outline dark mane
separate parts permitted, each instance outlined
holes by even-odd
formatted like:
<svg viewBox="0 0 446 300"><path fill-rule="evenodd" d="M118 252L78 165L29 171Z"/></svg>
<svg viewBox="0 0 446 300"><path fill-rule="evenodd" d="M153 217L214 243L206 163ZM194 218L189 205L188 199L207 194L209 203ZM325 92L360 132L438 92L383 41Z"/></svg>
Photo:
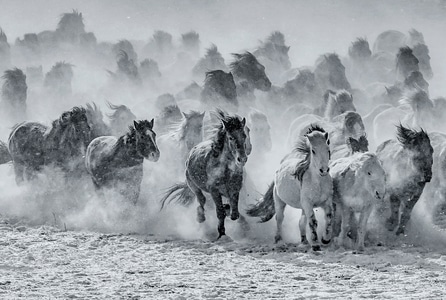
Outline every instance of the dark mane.
<svg viewBox="0 0 446 300"><path fill-rule="evenodd" d="M14 69L10 69L5 71L1 78L4 80L3 87L4 88L8 85L16 85L20 82L26 81L26 76L21 69L15 68Z"/></svg>
<svg viewBox="0 0 446 300"><path fill-rule="evenodd" d="M236 102L235 104L237 105L237 95L236 86L233 77L232 73L227 73L221 70L213 70L215 71L206 72L204 87L202 93L202 100L208 101L207 97L212 97L216 93L221 96L222 96L230 102Z"/></svg>
<svg viewBox="0 0 446 300"><path fill-rule="evenodd" d="M195 31L191 31L181 35L182 39L182 41L186 44L190 44L197 43L199 40L199 34Z"/></svg>
<svg viewBox="0 0 446 300"><path fill-rule="evenodd" d="M250 64L258 63L258 62L255 56L251 53L247 51L241 54L236 53L232 53L232 56L236 59L230 63L230 67L231 71L232 72L236 74L240 73L240 68L247 64L252 65Z"/></svg>
<svg viewBox="0 0 446 300"><path fill-rule="evenodd" d="M87 113L85 108L81 107L73 107L70 111L66 111L62 113L60 117L52 122L52 127L55 128L58 126L62 127L62 128L66 126L69 122L70 124L74 123L78 123L82 118L82 117L87 118Z"/></svg>
<svg viewBox="0 0 446 300"><path fill-rule="evenodd" d="M244 125L240 116L236 115L230 115L225 111L217 108L216 110L211 112L212 115L218 118L221 122L211 125L210 131L211 133L209 139L213 141L215 145L214 149L220 152L223 150L224 142L224 138L227 131L232 132L244 129ZM227 125L223 125L223 121L225 124Z"/></svg>
<svg viewBox="0 0 446 300"><path fill-rule="evenodd" d="M208 48L206 49L206 53L205 55L206 57L221 56L221 54L218 50L217 46L214 44L213 44Z"/></svg>
<svg viewBox="0 0 446 300"><path fill-rule="evenodd" d="M402 146L410 146L412 145L421 138L425 138L429 139L429 138L426 132L422 129L419 131L404 127L401 123L397 126L397 139Z"/></svg>
<svg viewBox="0 0 446 300"><path fill-rule="evenodd" d="M274 31L267 37L266 41L278 45L285 46L285 39L284 34L279 31Z"/></svg>
<svg viewBox="0 0 446 300"><path fill-rule="evenodd" d="M71 13L66 13L62 14L57 26L57 29L55 30L64 30L68 29L66 27L70 25L71 21L74 20L78 21L82 28L83 30L84 28L82 13L80 13L76 10L73 9Z"/></svg>
<svg viewBox="0 0 446 300"><path fill-rule="evenodd" d="M0 42L7 43L7 37L5 33L2 29L1 27L0 30Z"/></svg>
<svg viewBox="0 0 446 300"><path fill-rule="evenodd" d="M365 38L357 38L352 44L348 51L350 57L355 58L366 58L371 57L372 53L368 42Z"/></svg>
<svg viewBox="0 0 446 300"><path fill-rule="evenodd" d="M171 137L175 137L177 141L181 141L185 139L187 131L189 126L191 126L189 121L203 116L201 112L193 110L187 112L187 117L185 116L182 117L181 121L177 122L176 122L170 126L170 133L167 134L171 136Z"/></svg>
<svg viewBox="0 0 446 300"><path fill-rule="evenodd" d="M117 119L120 112L125 111L128 113L133 115L133 114L129 108L125 105L116 105L112 104L109 102L107 102L108 105L110 109L114 111L112 114L107 114L107 115L112 121Z"/></svg>
<svg viewBox="0 0 446 300"><path fill-rule="evenodd" d="M405 57L409 55L409 56L413 55L413 51L409 46L405 46L400 48L399 47L399 51L397 55L399 58L399 56L403 56Z"/></svg>

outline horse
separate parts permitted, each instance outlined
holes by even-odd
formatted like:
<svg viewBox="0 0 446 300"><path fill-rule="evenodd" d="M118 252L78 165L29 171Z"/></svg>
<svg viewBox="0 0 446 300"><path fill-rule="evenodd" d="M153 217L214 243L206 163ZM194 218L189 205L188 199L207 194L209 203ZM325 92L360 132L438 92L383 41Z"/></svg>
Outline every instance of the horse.
<svg viewBox="0 0 446 300"><path fill-rule="evenodd" d="M0 140L0 165L4 164L11 161L12 160L10 155L9 153L8 146L4 142Z"/></svg>
<svg viewBox="0 0 446 300"><path fill-rule="evenodd" d="M265 67L259 63L255 56L249 52L245 52L240 54L236 53L233 53L234 60L230 64L230 70L234 77L234 80L237 86L237 96L245 101L241 103L246 104L255 100L254 90L257 89L266 92L271 89L271 82L265 72Z"/></svg>
<svg viewBox="0 0 446 300"><path fill-rule="evenodd" d="M80 13L76 10L74 10L70 13L66 13L62 14L57 26L55 33L54 32L55 40L59 43L66 43L74 45L79 44L80 38L81 35L86 33L85 30L85 26L83 22L83 18L82 13Z"/></svg>
<svg viewBox="0 0 446 300"><path fill-rule="evenodd" d="M158 63L155 60L151 59L144 59L140 64L139 68L139 72L142 79L144 81L152 82L160 78L161 78L162 74L159 69Z"/></svg>
<svg viewBox="0 0 446 300"><path fill-rule="evenodd" d="M331 156L331 160L333 161L339 158L342 158L351 156L356 153L363 153L369 151L369 143L367 138L366 135L362 135L357 139L355 138L350 136L346 138L345 143L346 144L341 144L334 147L332 147Z"/></svg>
<svg viewBox="0 0 446 300"><path fill-rule="evenodd" d="M422 43L420 43L413 46L413 52L414 56L418 59L419 63L419 68L422 74L428 79L432 79L433 75L433 72L431 67L429 51L428 46Z"/></svg>
<svg viewBox="0 0 446 300"><path fill-rule="evenodd" d="M213 70L221 70L225 72L229 71L229 68L226 66L225 61L215 44L212 44L211 47L207 48L204 57L200 59L194 67L193 66L192 72L193 76L198 78L202 80L206 73Z"/></svg>
<svg viewBox="0 0 446 300"><path fill-rule="evenodd" d="M250 207L247 211L248 215L254 217L261 217L261 222L265 222L269 220L276 214L277 228L275 238L276 243L282 240L282 224L284 217L284 210L287 204L295 208L302 210L302 214L299 224L302 243L307 243L306 232L306 224L310 229L310 245L315 252L321 250L318 240L317 231L317 221L313 209L316 207L323 207L325 212L326 226L322 240L322 244L329 244L331 237L331 223L333 215L332 196L333 198L333 188L332 179L329 173L329 164L330 154L328 133L321 127L313 125L301 139L291 154L282 160L280 167L276 172L274 182L269 186L268 190L262 199L256 204Z"/></svg>
<svg viewBox="0 0 446 300"><path fill-rule="evenodd" d="M114 111L112 114L107 114L110 119L110 126L112 135L118 137L124 134L129 125L135 120L136 120L136 116L132 112L126 105L115 105L109 102L107 102L110 109Z"/></svg>
<svg viewBox="0 0 446 300"><path fill-rule="evenodd" d="M253 110L248 114L247 124L247 128L249 128L249 134L246 135L250 137L250 141L252 144L252 148L254 151L251 156L261 155L261 156L271 151L272 147L272 142L271 135L270 131L271 127L269 123L268 118L263 112L257 110Z"/></svg>
<svg viewBox="0 0 446 300"><path fill-rule="evenodd" d="M168 170L173 170L170 175L174 175L174 173L179 173L184 174L184 163L186 160L189 153L194 146L203 141L203 120L205 113L201 113L197 111L192 111L188 112L183 112L181 121L169 126L170 130L161 136L158 140L159 147L162 153L166 153L165 155L166 159L162 167Z"/></svg>
<svg viewBox="0 0 446 300"><path fill-rule="evenodd" d="M171 187L161 201L161 210L167 202L175 199L184 205L189 204L196 198L199 203L197 210L197 220L200 224L206 220L204 207L206 198L203 192L209 193L215 203L218 221L218 239L225 235L225 217L230 215L231 220L244 220L243 216L240 216L238 208L239 194L242 187L243 179L243 170L248 158L246 148L246 133L245 129L246 119L235 115L231 115L217 111L216 116L220 119L220 123L214 126L214 133L209 139L198 144L191 150L186 162L186 182L177 184ZM229 198L229 206L223 205L222 197Z"/></svg>
<svg viewBox="0 0 446 300"><path fill-rule="evenodd" d="M144 159L154 162L159 161L160 153L156 143L156 135L153 129L154 119L151 120L133 121L133 125L129 125L128 132L118 138L114 136L104 136L94 139L88 146L85 157L85 165L88 172L97 191L106 187L111 188L117 188L120 194L134 204L136 204L139 197L141 184L143 176L143 163Z"/></svg>
<svg viewBox="0 0 446 300"><path fill-rule="evenodd" d="M138 71L138 68L134 60L130 58L126 51L120 50L117 56L117 71L113 72L108 70L107 71L112 78L116 83L120 83L124 80L129 82L138 86L138 85L142 84L142 81Z"/></svg>
<svg viewBox="0 0 446 300"><path fill-rule="evenodd" d="M372 53L370 49L369 44L367 40L363 38L357 38L351 45L348 50L348 57L345 61L344 64L346 68L346 76L352 80L353 80L353 85L361 87L365 86L369 81L371 76L370 71L370 66L372 59Z"/></svg>
<svg viewBox="0 0 446 300"><path fill-rule="evenodd" d="M291 68L291 63L288 54L290 47L285 45L285 39L284 34L278 31L275 31L268 36L264 42L261 42L260 46L252 53L259 61L263 65L265 66L266 74L275 81L279 81L283 73L287 71Z"/></svg>
<svg viewBox="0 0 446 300"><path fill-rule="evenodd" d="M200 38L198 33L194 31L190 31L181 35L181 40L182 48L188 53L192 55L194 59L199 57L200 42Z"/></svg>
<svg viewBox="0 0 446 300"><path fill-rule="evenodd" d="M396 68L395 66L396 74L396 78L400 80L404 80L411 72L415 71L419 71L419 61L417 57L413 54L413 50L409 47L401 47L398 52L396 58Z"/></svg>
<svg viewBox="0 0 446 300"><path fill-rule="evenodd" d="M72 92L72 88L71 84L73 76L73 65L65 62L57 62L50 70L50 71L45 74L44 82L44 86L48 92L50 92L53 96L60 97L69 96Z"/></svg>
<svg viewBox="0 0 446 300"><path fill-rule="evenodd" d="M111 134L111 130L109 126L105 123L103 119L103 115L99 107L93 102L92 104L88 103L86 105L86 112L88 124L89 125L91 130L90 135L91 140L95 139L96 137L103 136L107 136Z"/></svg>
<svg viewBox="0 0 446 300"><path fill-rule="evenodd" d="M417 131L403 126L400 123L397 127L397 139L389 140L379 145L376 152L377 156L380 160L387 175L386 189L387 193L385 204L380 206L378 211L382 216L390 209L390 214L385 223L387 230L392 231L397 227L396 235L404 234L406 226L410 218L411 212L421 195L426 184L431 181L432 176L433 154L433 149L428 134L423 130Z"/></svg>
<svg viewBox="0 0 446 300"><path fill-rule="evenodd" d="M17 183L20 184L26 179L32 179L37 172L41 171L43 167L48 166L58 167L67 174L71 174L80 171L84 154L90 140L90 129L85 108L79 107L74 107L69 111L63 112L59 119L53 121L50 128L38 122L23 122L16 125L9 136L8 143L8 147L13 163Z"/></svg>
<svg viewBox="0 0 446 300"><path fill-rule="evenodd" d="M27 91L28 87L26 81L26 76L21 69L15 68L14 69L6 70L2 78L4 81L2 86L0 107L2 111L3 117L12 121L15 123L24 121L27 117L27 106L26 102L27 98Z"/></svg>
<svg viewBox="0 0 446 300"><path fill-rule="evenodd" d="M357 153L347 157L334 160L330 163L330 175L333 180L333 204L335 212L335 217L340 214L342 221L340 236L341 244L348 245L348 233L354 228L350 228L352 219L355 218L354 213L359 213L359 220L356 244L356 249L359 253L364 251L364 240L367 228L367 222L376 202L382 199L385 195L386 179L386 174L379 160L375 154L368 152L363 153ZM335 233L339 224L334 223L334 229Z"/></svg>
<svg viewBox="0 0 446 300"><path fill-rule="evenodd" d="M323 91L328 90L343 90L341 89L350 90L351 86L347 79L345 72L345 68L337 54L333 53L329 53L321 56L316 60L315 65L314 72L316 81L320 87Z"/></svg>
<svg viewBox="0 0 446 300"><path fill-rule="evenodd" d="M172 36L170 33L160 30L156 30L153 34L149 42L143 47L142 51L145 57L150 57L154 59L162 65L169 63L173 60L174 56L174 46L172 40Z"/></svg>
<svg viewBox="0 0 446 300"><path fill-rule="evenodd" d="M163 108L158 116L155 118L157 122L156 123L156 129L160 134L164 134L167 133L172 125L180 123L183 117L182 113L180 109L176 103L173 104L169 105L168 105Z"/></svg>
<svg viewBox="0 0 446 300"><path fill-rule="evenodd" d="M236 111L238 108L239 103L237 98L237 94L236 85L232 73L227 73L221 70L213 70L215 71L206 72L206 77L203 89L200 95L200 102L205 106L209 108L214 108L218 106L228 109Z"/></svg>
<svg viewBox="0 0 446 300"><path fill-rule="evenodd" d="M127 55L129 60L132 60L135 64L138 60L138 56L134 49L134 48L131 42L125 39L122 39L112 46L111 52L114 58L115 57L119 57L123 52Z"/></svg>
<svg viewBox="0 0 446 300"><path fill-rule="evenodd" d="M350 92L344 90L340 90L333 94L330 93L324 115L325 119L331 121L335 117L344 113L348 111L356 111L356 107L353 103L353 98Z"/></svg>
<svg viewBox="0 0 446 300"><path fill-rule="evenodd" d="M403 33L399 31L393 30L388 30L383 32L378 35L374 43L373 48L373 54L382 51L387 52L393 54L397 53L401 47L406 46L412 47L417 44L422 43L420 44L425 44L424 37L422 33L414 29L410 29L408 37Z"/></svg>
<svg viewBox="0 0 446 300"><path fill-rule="evenodd" d="M10 46L8 42L7 37L4 31L0 28L0 72L2 72L7 69L10 68L11 64L11 53Z"/></svg>

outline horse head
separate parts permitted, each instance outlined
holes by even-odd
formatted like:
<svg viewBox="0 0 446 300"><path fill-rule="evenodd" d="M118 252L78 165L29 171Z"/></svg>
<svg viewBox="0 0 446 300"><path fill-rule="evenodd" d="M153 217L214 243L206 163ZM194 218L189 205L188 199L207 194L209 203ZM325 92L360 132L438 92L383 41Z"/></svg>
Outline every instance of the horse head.
<svg viewBox="0 0 446 300"><path fill-rule="evenodd" d="M351 89L351 86L347 79L345 72L345 67L341 62L337 54L333 53L329 53L321 56L317 59L315 68L314 72L318 83L324 90L331 89L335 90L344 89L348 90Z"/></svg>
<svg viewBox="0 0 446 300"><path fill-rule="evenodd" d="M358 38L356 41L352 42L352 44L349 49L348 52L350 58L356 61L366 61L371 59L372 53L370 49L369 44L367 40L362 38Z"/></svg>
<svg viewBox="0 0 446 300"><path fill-rule="evenodd" d="M383 199L385 193L386 181L386 174L383 168L381 163L375 154L369 153L371 152L367 152L360 155L350 166L350 170L355 173L355 180L358 186L362 188L377 199Z"/></svg>
<svg viewBox="0 0 446 300"><path fill-rule="evenodd" d="M346 143L350 151L351 154L356 153L358 152L363 153L368 151L368 146L369 144L366 135L361 135L359 139L354 139L356 138L352 137L351 136L346 138Z"/></svg>
<svg viewBox="0 0 446 300"><path fill-rule="evenodd" d="M135 130L135 134L136 150L139 155L149 160L150 161L157 162L160 156L160 152L156 143L156 135L154 131L153 132L154 118L150 121L145 120L139 121L133 121L134 126Z"/></svg>
<svg viewBox="0 0 446 300"><path fill-rule="evenodd" d="M206 72L206 77L203 92L206 93L206 91L211 91L216 94L221 96L230 102L237 102L237 92L235 83L233 77L232 73L227 73L221 70L213 70L215 71Z"/></svg>
<svg viewBox="0 0 446 300"><path fill-rule="evenodd" d="M224 139L223 143L227 146L229 152L232 156L236 165L239 166L244 166L247 161L248 157L247 149L247 144L246 140L247 138L245 126L246 124L246 118L241 119L240 117L236 115L232 116L221 110L217 109L216 114L220 120L221 124L218 129L218 132L224 134Z"/></svg>
<svg viewBox="0 0 446 300"><path fill-rule="evenodd" d="M433 75L433 73L430 62L431 57L430 56L428 47L424 44L419 43L413 46L413 52L414 56L418 59L419 63L419 68L420 70L427 79L432 79Z"/></svg>
<svg viewBox="0 0 446 300"><path fill-rule="evenodd" d="M408 150L412 153L412 160L414 169L417 177L418 183L423 183L430 182L432 176L433 154L433 148L430 142L428 134L422 129L418 131L407 128L400 124L397 127L397 138L400 143L402 147Z"/></svg>
<svg viewBox="0 0 446 300"><path fill-rule="evenodd" d="M25 105L27 96L27 89L28 89L26 81L26 76L23 71L17 68L15 68L10 70L6 70L2 78L4 81L2 88L2 97L4 101L8 101L12 105Z"/></svg>
<svg viewBox="0 0 446 300"><path fill-rule="evenodd" d="M322 128L312 124L305 135L305 144L304 146L308 155L308 158L310 162L310 166L318 172L320 176L325 176L329 174L329 170L330 150L329 145L330 143L328 133Z"/></svg>
<svg viewBox="0 0 446 300"><path fill-rule="evenodd" d="M398 53L396 57L396 66L397 76L401 76L402 78L406 78L411 72L415 71L419 71L419 61L417 57L413 54L413 50L409 47L403 47L401 48L400 48Z"/></svg>
<svg viewBox="0 0 446 300"><path fill-rule="evenodd" d="M91 129L89 125L87 116L86 109L81 107L74 107L72 110L64 112L61 116L58 121L53 124L53 127L58 125L59 131L61 136L60 139L62 146L69 145L76 153L79 149L83 153L89 144L91 140Z"/></svg>
<svg viewBox="0 0 446 300"><path fill-rule="evenodd" d="M272 143L270 131L270 125L267 116L263 113L259 111L252 111L248 116L248 125L250 129L252 135L251 139L254 149L257 149L262 152L265 151L270 151L272 148Z"/></svg>
<svg viewBox="0 0 446 300"><path fill-rule="evenodd" d="M136 117L127 106L123 105L115 105L108 102L107 103L110 109L114 110L114 112L113 113L108 115L111 120L110 122L111 128L114 134L119 136L120 135L124 132L131 122L136 119Z"/></svg>
<svg viewBox="0 0 446 300"><path fill-rule="evenodd" d="M246 80L256 88L262 91L269 91L271 88L271 82L267 76L265 72L265 67L261 64L258 61L253 54L249 52L247 52L240 54L233 54L235 59L230 65L231 70L234 75L242 80Z"/></svg>
<svg viewBox="0 0 446 300"><path fill-rule="evenodd" d="M325 117L330 120L333 118L349 111L355 112L356 108L353 102L353 97L349 91L343 90L338 90L335 94L328 92L328 101L325 114Z"/></svg>
<svg viewBox="0 0 446 300"><path fill-rule="evenodd" d="M92 139L96 138L96 137L109 135L111 134L110 129L104 121L103 119L103 115L99 107L97 107L96 103L93 102L92 104L88 103L86 105L86 112L88 123L91 129L92 135Z"/></svg>
<svg viewBox="0 0 446 300"><path fill-rule="evenodd" d="M183 123L183 138L186 144L188 150L191 150L192 148L203 140L203 120L205 113L201 113L196 111L192 111L188 113L182 112L184 118Z"/></svg>

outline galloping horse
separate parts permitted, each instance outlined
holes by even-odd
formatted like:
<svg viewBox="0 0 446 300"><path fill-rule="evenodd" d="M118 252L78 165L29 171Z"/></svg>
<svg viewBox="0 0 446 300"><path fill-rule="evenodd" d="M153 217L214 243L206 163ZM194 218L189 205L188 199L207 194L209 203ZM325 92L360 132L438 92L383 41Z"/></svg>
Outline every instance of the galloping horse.
<svg viewBox="0 0 446 300"><path fill-rule="evenodd" d="M75 107L70 111L64 112L59 119L55 120L50 128L40 123L34 122L24 122L16 125L10 135L8 141L8 146L13 162L17 183L21 183L25 179L32 178L36 172L40 171L45 166L52 165L60 168L67 173L75 171L79 171L81 165L82 157L90 140L90 131L85 108Z"/></svg>
<svg viewBox="0 0 446 300"><path fill-rule="evenodd" d="M328 244L331 238L332 204L333 188L331 176L329 174L329 163L330 155L328 134L320 127L312 125L297 145L292 153L283 159L279 169L276 173L274 181L268 189L262 200L247 210L248 215L253 216L261 217L261 222L265 222L269 220L276 214L277 227L275 241L278 242L282 239L282 224L284 217L284 210L287 204L295 208L302 209L302 216L299 222L302 243L306 243L306 225L310 226L311 234L311 238L310 243L314 251L320 251L320 245L318 244L317 227L317 221L313 209L316 207L323 207L325 212L326 222L325 235L321 243Z"/></svg>
<svg viewBox="0 0 446 300"><path fill-rule="evenodd" d="M15 123L24 121L26 118L26 114L27 106L26 102L27 98L27 89L26 76L23 71L17 68L5 71L3 76L4 82L2 86L0 108L2 112L3 117L9 119Z"/></svg>
<svg viewBox="0 0 446 300"><path fill-rule="evenodd" d="M387 175L387 184L386 188L389 202L384 204L391 204L389 208L384 205L378 209L383 214L389 210L390 215L386 222L386 226L389 231L393 231L397 226L396 235L403 234L410 217L412 210L422 193L426 184L431 181L432 176L433 154L433 148L430 142L430 138L424 130L417 131L406 128L401 125L397 125L397 140L389 140L381 144L376 151L378 158L382 161L383 167Z"/></svg>
<svg viewBox="0 0 446 300"><path fill-rule="evenodd" d="M225 113L217 112L216 116L220 119L220 123L214 127L214 133L209 140L200 143L192 149L186 161L186 182L177 184L171 187L161 201L163 207L168 199L175 199L184 205L190 204L196 196L199 203L197 210L197 219L199 223L205 222L205 214L204 207L206 198L203 192L209 193L215 203L218 221L218 239L225 235L225 228L224 224L225 218L228 214L226 211L230 210L230 216L233 221L240 217L238 208L239 194L242 187L243 179L243 168L247 160L246 133L245 126L246 120L236 115L229 115ZM228 198L230 206L229 209L223 205L222 197Z"/></svg>
<svg viewBox="0 0 446 300"><path fill-rule="evenodd" d="M87 149L85 157L85 164L88 172L91 176L95 187L98 190L104 187L116 187L121 194L135 204L139 197L141 183L143 176L143 164L144 158L155 162L159 159L160 153L156 144L156 136L152 129L155 120L151 121L144 120L139 122L134 121L133 126L129 126L129 129L127 133L118 138L111 136L102 136L95 139L91 142Z"/></svg>

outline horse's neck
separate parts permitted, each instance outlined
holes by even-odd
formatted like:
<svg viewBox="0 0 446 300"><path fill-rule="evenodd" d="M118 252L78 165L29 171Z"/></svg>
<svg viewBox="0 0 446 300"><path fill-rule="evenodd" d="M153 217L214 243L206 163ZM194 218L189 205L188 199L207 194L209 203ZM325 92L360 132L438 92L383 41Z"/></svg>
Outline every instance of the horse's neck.
<svg viewBox="0 0 446 300"><path fill-rule="evenodd" d="M136 149L134 144L129 142L126 143L123 139L118 139L114 147L115 147L114 155L113 156L113 160L123 167L130 167L138 165L142 163L143 163L144 158L139 155Z"/></svg>

